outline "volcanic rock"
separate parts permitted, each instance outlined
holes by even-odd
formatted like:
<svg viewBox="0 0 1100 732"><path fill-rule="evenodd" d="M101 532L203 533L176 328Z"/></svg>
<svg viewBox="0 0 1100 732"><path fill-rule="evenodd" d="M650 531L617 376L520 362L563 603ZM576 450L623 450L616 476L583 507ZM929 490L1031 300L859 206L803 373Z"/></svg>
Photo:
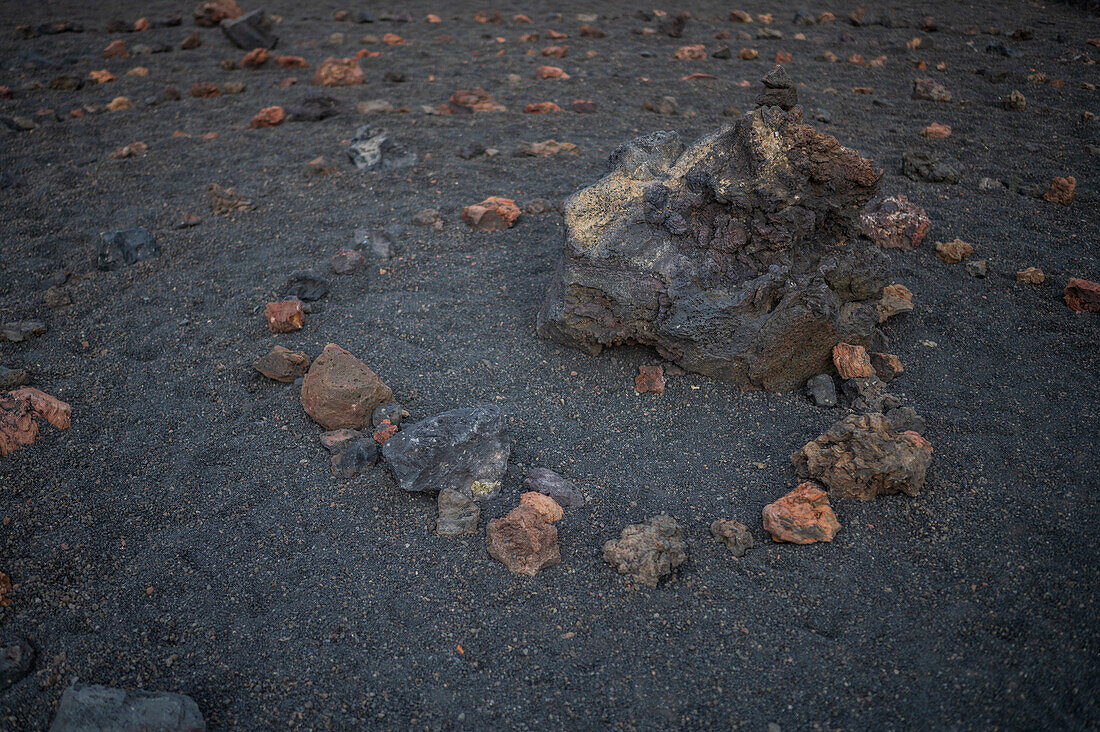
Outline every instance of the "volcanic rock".
<svg viewBox="0 0 1100 732"><path fill-rule="evenodd" d="M1045 280L1045 275L1040 268L1033 267L1029 267L1016 273L1016 280L1021 283L1037 285L1042 284Z"/></svg>
<svg viewBox="0 0 1100 732"><path fill-rule="evenodd" d="M194 18L197 25L204 27L216 27L222 20L240 18L244 13L234 0L208 0L199 4L194 11Z"/></svg>
<svg viewBox="0 0 1100 732"><path fill-rule="evenodd" d="M287 108L287 114L292 121L320 121L339 114L340 110L339 100L322 94L309 94L298 105L294 105Z"/></svg>
<svg viewBox="0 0 1100 732"><path fill-rule="evenodd" d="M553 471L543 468L534 468L529 471L524 482L525 486L529 492L534 491L548 496L565 508L582 506L586 503L583 495L572 482Z"/></svg>
<svg viewBox="0 0 1100 732"><path fill-rule="evenodd" d="M47 332L47 326L41 321L32 320L30 321L16 321L5 323L0 327L0 342L5 341L15 343L31 340L40 336Z"/></svg>
<svg viewBox="0 0 1100 732"><path fill-rule="evenodd" d="M467 206L462 210L462 218L469 226L482 231L493 231L512 227L521 214L520 210L512 199L495 196L491 196L480 203Z"/></svg>
<svg viewBox="0 0 1100 732"><path fill-rule="evenodd" d="M1068 177L1054 177L1048 191L1043 195L1043 199L1049 202L1057 203L1068 206L1074 200L1077 182L1075 177L1070 176Z"/></svg>
<svg viewBox="0 0 1100 732"><path fill-rule="evenodd" d="M896 355L884 353L876 352L870 354L870 359L876 375L884 382L888 383L905 371L902 363Z"/></svg>
<svg viewBox="0 0 1100 732"><path fill-rule="evenodd" d="M915 181L956 184L960 178L958 171L954 166L929 153L909 152L903 153L901 173Z"/></svg>
<svg viewBox="0 0 1100 732"><path fill-rule="evenodd" d="M832 347L838 342L868 343L877 322L876 304L888 279L882 252L858 241L857 216L874 194L881 176L864 157L802 123L801 110L764 107L704 138L686 151L676 132L657 132L619 147L610 157L611 172L597 183L570 196L563 205L566 228L564 254L538 318L538 334L595 354L607 346L632 343L655 346L660 354L689 370L730 381L747 382L772 390L794 389L830 367Z"/></svg>
<svg viewBox="0 0 1100 732"><path fill-rule="evenodd" d="M832 499L853 498L867 500L879 495L902 493L915 496L924 485L927 470L931 463L931 446L918 445L906 432L898 433L882 413L852 414L833 425L827 432L810 442L791 457L795 470L800 477L817 480L827 486Z"/></svg>
<svg viewBox="0 0 1100 732"><path fill-rule="evenodd" d="M371 417L371 425L378 428L387 422L398 427L403 419L409 413L405 411L400 404L392 402L380 405L373 410Z"/></svg>
<svg viewBox="0 0 1100 732"><path fill-rule="evenodd" d="M336 275L349 275L356 274L363 271L367 267L367 262L364 256L355 250L342 249L330 258L330 265Z"/></svg>
<svg viewBox="0 0 1100 732"><path fill-rule="evenodd" d="M359 128L348 149L348 156L356 168L361 170L382 169L393 169L414 165L417 161L417 155L392 139L387 130L368 125Z"/></svg>
<svg viewBox="0 0 1100 732"><path fill-rule="evenodd" d="M365 74L359 66L357 58L342 58L328 57L315 72L313 79L313 85L330 87L360 85L365 82Z"/></svg>
<svg viewBox="0 0 1100 732"><path fill-rule="evenodd" d="M33 647L23 638L6 638L0 644L0 690L3 690L27 676L34 664L35 654Z"/></svg>
<svg viewBox="0 0 1100 732"><path fill-rule="evenodd" d="M263 10L255 10L236 18L221 20L220 26L225 36L240 49L253 49L258 48L273 49L278 41L278 37L273 33L271 21L267 19Z"/></svg>
<svg viewBox="0 0 1100 732"><path fill-rule="evenodd" d="M665 389L665 379L663 367L659 365L639 365L639 374L635 376L634 384L634 388L637 393L664 393Z"/></svg>
<svg viewBox="0 0 1100 732"><path fill-rule="evenodd" d="M549 156L564 152L574 154L577 152L577 145L567 142L559 142L553 139L549 139L541 142L521 142L517 149L516 154L539 157Z"/></svg>
<svg viewBox="0 0 1100 732"><path fill-rule="evenodd" d="M765 89L756 99L756 104L761 107L778 107L784 110L789 110L798 103L797 92L790 77L781 65L777 65L761 80Z"/></svg>
<svg viewBox="0 0 1100 732"><path fill-rule="evenodd" d="M833 358L834 364L841 379L862 378L872 376L874 372L869 355L864 347L845 343L838 343L833 350Z"/></svg>
<svg viewBox="0 0 1100 732"><path fill-rule="evenodd" d="M252 129L256 129L276 126L282 123L286 115L282 107L276 106L262 108L250 122L249 127Z"/></svg>
<svg viewBox="0 0 1100 732"><path fill-rule="evenodd" d="M919 247L931 227L931 222L924 209L910 202L905 195L889 196L860 215L861 233L882 248L910 250Z"/></svg>
<svg viewBox="0 0 1100 732"><path fill-rule="evenodd" d="M737 557L744 556L754 544L753 536L745 525L735 520L719 519L711 524L710 529L712 536L727 547L733 555Z"/></svg>
<svg viewBox="0 0 1100 732"><path fill-rule="evenodd" d="M71 406L35 388L23 387L0 396L0 457L11 453L20 447L32 444L38 439L40 418L59 429L67 429L71 423Z"/></svg>
<svg viewBox="0 0 1100 732"><path fill-rule="evenodd" d="M478 503L470 496L462 492L449 488L445 488L439 491L437 498L438 515L436 533L441 536L453 536L476 533L480 515L480 508Z"/></svg>
<svg viewBox="0 0 1100 732"><path fill-rule="evenodd" d="M279 382L290 383L303 376L309 371L310 359L306 353L293 351L277 344L270 352L253 363L254 368L265 376Z"/></svg>
<svg viewBox="0 0 1100 732"><path fill-rule="evenodd" d="M289 300L288 301L272 302L266 303L264 316L269 328L274 333L287 333L299 330L304 326L304 310L301 300Z"/></svg>
<svg viewBox="0 0 1100 732"><path fill-rule="evenodd" d="M537 507L522 503L503 517L491 520L487 527L488 549L490 556L502 562L512 572L533 577L542 569L558 564L562 560L557 542L557 529Z"/></svg>
<svg viewBox="0 0 1100 732"><path fill-rule="evenodd" d="M300 270L292 273L284 283L280 291L283 297L301 300L305 302L314 302L325 296L329 291L329 284L327 280L310 270Z"/></svg>
<svg viewBox="0 0 1100 732"><path fill-rule="evenodd" d="M811 481L802 483L789 493L776 501L764 507L762 514L764 526L775 542L786 542L798 544L809 544L821 541L830 542L841 527L830 505L828 495L816 484Z"/></svg>
<svg viewBox="0 0 1100 732"><path fill-rule="evenodd" d="M27 383L28 379L27 372L23 369L13 369L0 365L0 391L5 391L13 389L23 385Z"/></svg>
<svg viewBox="0 0 1100 732"><path fill-rule="evenodd" d="M365 438L361 439L353 439L344 444L342 449L331 456L331 469L334 476L338 478L347 479L366 473L378 462L380 454L379 445L372 439Z"/></svg>
<svg viewBox="0 0 1100 732"><path fill-rule="evenodd" d="M924 100L936 102L950 102L952 98L951 94L946 88L930 79L915 79L913 83L912 98L916 100Z"/></svg>
<svg viewBox="0 0 1100 732"><path fill-rule="evenodd" d="M384 419L374 427L376 428L372 434L373 439L377 444L381 445L388 441L398 431L398 427L388 419Z"/></svg>
<svg viewBox="0 0 1100 732"><path fill-rule="evenodd" d="M918 434L923 434L926 430L926 424L923 418L911 406L900 406L889 410L886 414L886 418L895 431L901 433L914 432Z"/></svg>
<svg viewBox="0 0 1100 732"><path fill-rule="evenodd" d="M626 574L636 581L654 587L662 577L669 575L687 559L688 547L684 539L684 530L674 518L663 514L650 518L641 524L629 525L623 529L619 539L606 541L603 548L603 558L621 574Z"/></svg>
<svg viewBox="0 0 1100 732"><path fill-rule="evenodd" d="M836 407L837 403L837 398L835 384L831 375L827 374L819 374L808 381L806 385L806 391L811 400L816 406L826 408Z"/></svg>
<svg viewBox="0 0 1100 732"><path fill-rule="evenodd" d="M74 681L64 692L57 713L51 726L51 732L84 732L88 730L156 730L160 732L201 732L206 730L206 724L198 707L192 699L184 695L164 692L128 691L95 685L87 685Z"/></svg>
<svg viewBox="0 0 1100 732"><path fill-rule="evenodd" d="M507 436L506 417L494 404L481 407L454 409L408 426L385 443L382 453L402 489L411 492L436 491L448 488L471 495L476 501L492 498L499 492L511 449Z"/></svg>
<svg viewBox="0 0 1100 732"><path fill-rule="evenodd" d="M902 284L891 284L884 288L882 297L877 306L877 310L879 314L879 321L881 322L897 314L913 311L914 307L912 300L912 293Z"/></svg>
<svg viewBox="0 0 1100 732"><path fill-rule="evenodd" d="M252 202L232 188L227 189L215 184L210 184L206 192L211 211L216 215L226 215L234 211L250 210L254 207Z"/></svg>
<svg viewBox="0 0 1100 732"><path fill-rule="evenodd" d="M958 263L973 253L973 246L957 238L948 242L936 242L935 247L936 254L945 262L950 263Z"/></svg>
<svg viewBox="0 0 1100 732"><path fill-rule="evenodd" d="M366 426L374 407L392 400L392 392L368 366L347 351L332 343L326 345L321 355L313 362L303 381L301 393L302 405L309 416L328 430L343 428L360 429Z"/></svg>
<svg viewBox="0 0 1100 732"><path fill-rule="evenodd" d="M451 95L448 103L450 110L460 112L491 112L506 111L506 106L499 104L485 89L477 88L473 90L458 90Z"/></svg>
<svg viewBox="0 0 1100 732"><path fill-rule="evenodd" d="M1093 282L1072 276L1064 287L1064 298L1067 306L1076 311L1083 312L1100 312L1100 283Z"/></svg>
<svg viewBox="0 0 1100 732"><path fill-rule="evenodd" d="M153 235L142 226L131 229L106 232L101 234L97 247L97 267L102 270L114 270L159 256L159 245Z"/></svg>

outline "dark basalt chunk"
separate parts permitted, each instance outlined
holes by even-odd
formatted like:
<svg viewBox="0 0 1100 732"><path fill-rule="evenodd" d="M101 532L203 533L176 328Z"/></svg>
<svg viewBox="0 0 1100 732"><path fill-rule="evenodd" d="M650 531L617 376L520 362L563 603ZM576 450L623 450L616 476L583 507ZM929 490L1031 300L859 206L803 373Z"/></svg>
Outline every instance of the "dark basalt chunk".
<svg viewBox="0 0 1100 732"><path fill-rule="evenodd" d="M234 19L226 19L221 21L220 26L226 37L239 48L249 50L260 48L272 49L277 45L278 37L273 33L271 21L266 17L264 10L256 10Z"/></svg>

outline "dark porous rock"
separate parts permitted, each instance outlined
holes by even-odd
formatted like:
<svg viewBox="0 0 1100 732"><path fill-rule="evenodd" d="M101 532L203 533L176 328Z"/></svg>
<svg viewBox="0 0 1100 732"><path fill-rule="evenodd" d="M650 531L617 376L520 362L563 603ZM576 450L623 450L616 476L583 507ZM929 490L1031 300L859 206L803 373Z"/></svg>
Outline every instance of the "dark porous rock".
<svg viewBox="0 0 1100 732"><path fill-rule="evenodd" d="M651 518L640 524L630 525L624 528L619 539L606 542L603 548L603 558L621 574L626 574L636 581L654 587L662 577L669 575L679 566L686 561L688 548L684 538L684 530L674 518L663 514Z"/></svg>
<svg viewBox="0 0 1100 732"><path fill-rule="evenodd" d="M811 377L830 370L832 347L842 339L854 344L870 343L877 323L876 305L888 281L885 254L859 239L858 214L876 192L881 175L868 160L802 122L801 108L761 107L685 149L676 132L658 132L621 146L610 156L611 172L597 183L570 196L563 206L566 229L564 253L538 318L538 334L597 355L606 345L635 344L654 346L660 355L690 371L734 382L748 382L769 390L798 389Z"/></svg>
<svg viewBox="0 0 1100 732"><path fill-rule="evenodd" d="M895 431L900 432L907 432L911 431L921 435L927 430L925 420L910 406L900 406L889 410L886 414L886 418Z"/></svg>
<svg viewBox="0 0 1100 732"><path fill-rule="evenodd" d="M367 262L363 255L354 250L343 249L332 256L329 261L330 266L335 274L340 275L351 275L360 273L365 270L367 266Z"/></svg>
<svg viewBox="0 0 1100 732"><path fill-rule="evenodd" d="M384 169L392 169L411 166L417 162L417 155L393 139L386 130L367 125L357 131L348 150L348 156L356 168L361 170Z"/></svg>
<svg viewBox="0 0 1100 732"><path fill-rule="evenodd" d="M153 235L143 227L102 233L97 246L97 267L102 270L113 270L157 257L159 253L159 245Z"/></svg>
<svg viewBox="0 0 1100 732"><path fill-rule="evenodd" d="M288 118L292 121L320 121L339 114L341 110L339 101L331 96L320 94L310 94L303 98L299 104L286 107Z"/></svg>
<svg viewBox="0 0 1100 732"><path fill-rule="evenodd" d="M902 174L914 181L920 181L955 184L959 182L960 176L956 168L950 164L929 153L905 152L902 158Z"/></svg>
<svg viewBox="0 0 1100 732"><path fill-rule="evenodd" d="M24 638L5 638L0 644L0 692L28 675L34 664L35 652L33 648Z"/></svg>
<svg viewBox="0 0 1100 732"><path fill-rule="evenodd" d="M577 507L585 505L585 497L577 488L575 484L552 470L541 468L534 468L529 471L525 479L525 486L528 491L535 491L550 497L563 507Z"/></svg>
<svg viewBox="0 0 1100 732"><path fill-rule="evenodd" d="M263 10L259 9L245 14L238 18L221 20L220 26L226 37L239 48L247 50L258 48L274 49L278 41L278 37L272 31L273 26Z"/></svg>
<svg viewBox="0 0 1100 732"><path fill-rule="evenodd" d="M815 406L827 408L835 407L837 404L837 397L835 384L831 375L827 374L819 374L810 379L806 385L806 392L812 402Z"/></svg>
<svg viewBox="0 0 1100 732"><path fill-rule="evenodd" d="M389 420L390 424L395 426L399 426L403 417L407 415L407 413L400 404L391 402L380 405L374 409L372 413L371 422L373 427L379 427L385 420Z"/></svg>
<svg viewBox="0 0 1100 732"><path fill-rule="evenodd" d="M931 79L914 79L911 97L916 100L923 100L937 102L950 102L952 98L951 94L945 87Z"/></svg>
<svg viewBox="0 0 1100 732"><path fill-rule="evenodd" d="M344 451L350 443L369 437L369 435L363 431L344 428L322 432L319 438L322 445L331 455L336 455Z"/></svg>
<svg viewBox="0 0 1100 732"><path fill-rule="evenodd" d="M887 392L885 383L875 375L871 376L845 379L841 384L841 393L851 410L862 412L885 412L902 404L901 399Z"/></svg>
<svg viewBox="0 0 1100 732"><path fill-rule="evenodd" d="M411 492L436 491L448 488L471 495L477 500L493 498L499 491L511 449L507 436L506 417L494 404L480 407L454 409L406 427L387 441L383 448L383 455L401 488Z"/></svg>
<svg viewBox="0 0 1100 732"><path fill-rule="evenodd" d="M304 270L292 273L284 284L280 291L283 299L297 299L307 303L319 300L329 292L329 284L327 280L312 271Z"/></svg>
<svg viewBox="0 0 1100 732"><path fill-rule="evenodd" d="M27 321L16 321L5 323L0 327L0 342L6 341L16 343L27 341L39 337L47 332L47 327L44 322L33 320Z"/></svg>
<svg viewBox="0 0 1100 732"><path fill-rule="evenodd" d="M904 194L885 198L876 204L868 207L860 218L862 233L880 247L894 249L911 250L919 246L931 228L931 221L924 209L908 200Z"/></svg>
<svg viewBox="0 0 1100 732"><path fill-rule="evenodd" d="M394 236L385 230L364 228L356 230L355 241L355 249L368 249L374 255L384 259L389 259L396 255L397 247Z"/></svg>
<svg viewBox="0 0 1100 732"><path fill-rule="evenodd" d="M378 462L380 453L379 445L371 438L352 440L345 444L343 450L333 455L331 459L331 467L333 475L339 478L346 479L358 476L367 472Z"/></svg>
<svg viewBox="0 0 1100 732"><path fill-rule="evenodd" d="M27 372L23 369L13 369L0 365L0 391L6 391L14 389L27 383L28 379Z"/></svg>
<svg viewBox="0 0 1100 732"><path fill-rule="evenodd" d="M303 376L307 373L310 365L310 358L306 353L293 351L277 344L270 352L253 363L254 368L265 376L279 382L290 383Z"/></svg>
<svg viewBox="0 0 1100 732"><path fill-rule="evenodd" d="M873 413L862 415L850 415L835 424L824 434L807 444L791 457L795 470L800 477L816 480L828 487L832 499L853 498L867 500L879 495L902 493L915 496L924 485L926 474L932 459L932 446L915 432L898 432L883 414Z"/></svg>
<svg viewBox="0 0 1100 732"><path fill-rule="evenodd" d="M745 525L736 520L718 519L711 524L710 529L712 536L726 546L734 556L739 557L745 555L754 544L753 536Z"/></svg>
<svg viewBox="0 0 1100 732"><path fill-rule="evenodd" d="M761 80L765 88L756 99L757 106L765 107L772 106L788 110L798 104L797 91L785 69L781 65L777 65Z"/></svg>
<svg viewBox="0 0 1100 732"><path fill-rule="evenodd" d="M375 407L391 401L393 393L368 366L343 348L331 343L325 346L322 353L312 364L302 383L301 400L303 407L309 416L328 430L346 429L361 429L365 427Z"/></svg>
<svg viewBox="0 0 1100 732"><path fill-rule="evenodd" d="M57 714L51 726L51 732L85 732L89 730L156 730L160 732L200 732L206 730L206 724L196 703L186 695L164 692L129 691L96 685L87 685L74 681L64 692Z"/></svg>
<svg viewBox="0 0 1100 732"><path fill-rule="evenodd" d="M480 508L477 502L468 494L448 488L439 491L437 498L438 515L436 533L442 536L453 536L476 533L480 515Z"/></svg>

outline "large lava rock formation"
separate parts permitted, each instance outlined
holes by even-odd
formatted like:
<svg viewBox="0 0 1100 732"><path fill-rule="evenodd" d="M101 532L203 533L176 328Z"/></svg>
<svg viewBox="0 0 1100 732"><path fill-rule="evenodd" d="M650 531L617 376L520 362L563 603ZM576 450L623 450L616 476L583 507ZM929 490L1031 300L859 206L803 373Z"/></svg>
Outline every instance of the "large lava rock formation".
<svg viewBox="0 0 1100 732"><path fill-rule="evenodd" d="M685 149L676 132L657 132L621 146L610 157L610 172L598 182L568 197L564 207L566 230L564 255L537 321L540 335L597 354L606 346L633 343L654 346L660 354L687 369L724 380L751 383L772 391L800 387L810 376L831 370L831 350L838 341L880 347L876 304L888 279L884 255L861 237L858 213L876 193L881 173L856 152L802 122L802 108L794 106L796 91L778 66L765 79L759 108Z"/></svg>

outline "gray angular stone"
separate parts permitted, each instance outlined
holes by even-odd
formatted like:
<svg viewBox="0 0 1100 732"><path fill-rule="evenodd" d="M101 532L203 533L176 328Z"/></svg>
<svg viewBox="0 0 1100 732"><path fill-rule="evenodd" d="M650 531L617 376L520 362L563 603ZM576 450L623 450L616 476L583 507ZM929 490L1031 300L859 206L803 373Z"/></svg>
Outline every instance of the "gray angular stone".
<svg viewBox="0 0 1100 732"><path fill-rule="evenodd" d="M887 392L887 384L876 376L847 379L841 382L841 393L851 410L862 412L884 412L902 405L902 400L898 397Z"/></svg>
<svg viewBox="0 0 1100 732"><path fill-rule="evenodd" d="M834 382L832 376L828 374L820 374L810 379L806 385L806 390L809 397L814 404L819 407L828 408L837 406L837 396Z"/></svg>
<svg viewBox="0 0 1100 732"><path fill-rule="evenodd" d="M414 165L417 161L417 155L393 139L387 130L366 125L358 129L348 149L348 157L358 170L393 169Z"/></svg>
<svg viewBox="0 0 1100 732"><path fill-rule="evenodd" d="M477 500L491 499L499 492L511 449L507 436L506 417L495 404L473 408L454 409L406 427L387 441L382 450L385 460L402 489L410 492L437 491L447 488L470 495Z"/></svg>
<svg viewBox="0 0 1100 732"><path fill-rule="evenodd" d="M15 343L22 342L36 338L47 332L47 327L43 322L32 320L30 321L15 321L3 324L0 328L0 341L7 341Z"/></svg>
<svg viewBox="0 0 1100 732"><path fill-rule="evenodd" d="M550 497L564 508L584 506L586 501L584 496L577 488L575 484L552 470L541 468L534 468L529 471L525 479L525 486L528 491L535 491Z"/></svg>
<svg viewBox="0 0 1100 732"><path fill-rule="evenodd" d="M388 419L392 425L400 426L404 413L403 407L399 404L390 402L385 404L380 405L373 410L372 415L372 426L376 427L380 426L383 421Z"/></svg>
<svg viewBox="0 0 1100 732"><path fill-rule="evenodd" d="M448 488L439 491L437 498L438 512L436 534L443 536L453 536L476 533L480 515L480 509L478 503L468 494Z"/></svg>
<svg viewBox="0 0 1100 732"><path fill-rule="evenodd" d="M738 521L730 519L718 519L711 524L710 529L712 536L724 545L736 557L744 556L754 544L753 536L746 526Z"/></svg>
<svg viewBox="0 0 1100 732"><path fill-rule="evenodd" d="M27 676L34 664L35 654L33 647L23 638L6 638L0 644L0 691L16 683Z"/></svg>
<svg viewBox="0 0 1100 732"><path fill-rule="evenodd" d="M97 267L102 270L114 270L159 256L159 245L153 235L143 227L137 227L132 229L112 231L102 233L96 248L97 258Z"/></svg>
<svg viewBox="0 0 1100 732"><path fill-rule="evenodd" d="M538 318L539 335L596 354L608 345L635 344L655 346L659 354L688 370L729 381L747 382L772 390L798 389L811 377L830 369L832 347L843 338L850 343L869 344L877 323L876 304L888 279L885 255L861 241L857 215L876 193L881 174L869 161L803 123L801 110L764 106L685 149L674 132L655 133L618 148L611 158L611 173L565 200L565 250Z"/></svg>
<svg viewBox="0 0 1100 732"><path fill-rule="evenodd" d="M604 559L615 568L617 572L631 576L634 580L655 587L661 578L671 574L675 569L686 561L688 548L684 538L684 528L672 517L662 514L648 519L644 523L626 526L622 531L619 539L606 542L603 548Z"/></svg>
<svg viewBox="0 0 1100 732"><path fill-rule="evenodd" d="M380 451L378 443L371 438L364 438L350 441L344 445L344 449L333 455L331 459L331 468L334 476L338 478L347 479L366 473L378 462Z"/></svg>
<svg viewBox="0 0 1100 732"><path fill-rule="evenodd" d="M315 302L329 293L329 281L312 271L304 270L292 273L282 287L280 293L284 299L296 299L306 302Z"/></svg>
<svg viewBox="0 0 1100 732"><path fill-rule="evenodd" d="M57 714L51 726L51 732L104 732L108 730L145 730L161 732L202 732L207 728L197 703L185 695L163 692L129 691L96 685L86 685L75 681L64 692Z"/></svg>
<svg viewBox="0 0 1100 732"><path fill-rule="evenodd" d="M905 152L902 159L902 174L914 181L955 184L959 182L960 176L957 169L952 165L943 161L929 153Z"/></svg>
<svg viewBox="0 0 1100 732"><path fill-rule="evenodd" d="M264 10L260 9L245 14L235 19L226 19L221 21L220 26L225 36L237 47L246 50L258 48L274 49L278 41L278 36L273 33L273 26L271 22L266 16Z"/></svg>
<svg viewBox="0 0 1100 732"><path fill-rule="evenodd" d="M922 435L927 429L925 421L911 406L900 406L889 410L886 414L886 419L894 430L898 432L912 431Z"/></svg>

